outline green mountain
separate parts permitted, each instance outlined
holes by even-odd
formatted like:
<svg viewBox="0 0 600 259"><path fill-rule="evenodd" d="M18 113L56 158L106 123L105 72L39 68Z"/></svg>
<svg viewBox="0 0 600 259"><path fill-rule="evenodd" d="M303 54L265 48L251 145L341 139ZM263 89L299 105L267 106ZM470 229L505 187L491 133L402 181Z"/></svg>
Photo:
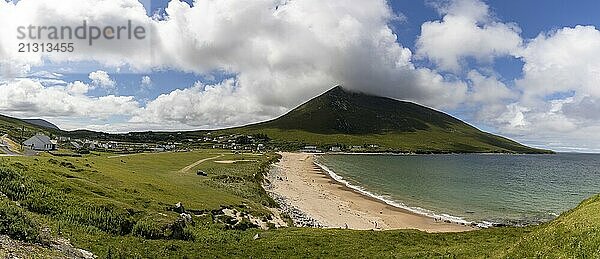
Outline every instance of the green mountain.
<svg viewBox="0 0 600 259"><path fill-rule="evenodd" d="M349 91L337 86L280 117L270 121L222 131L249 134L265 134L279 145L296 148L305 145L316 145L326 149L335 146L356 150L373 151L413 152L420 153L477 152L528 153L547 153L551 152L528 147L506 138L484 132L449 115L414 103Z"/></svg>
<svg viewBox="0 0 600 259"><path fill-rule="evenodd" d="M63 132L59 129L51 128L44 126L38 125L38 123L27 122L27 121L11 117L0 115L0 136L7 134L10 138L18 142L23 141L28 138L38 133L43 133L50 136L57 135Z"/></svg>
<svg viewBox="0 0 600 259"><path fill-rule="evenodd" d="M50 122L43 119L23 119L24 122L45 128L56 130L60 130L60 128L54 124Z"/></svg>

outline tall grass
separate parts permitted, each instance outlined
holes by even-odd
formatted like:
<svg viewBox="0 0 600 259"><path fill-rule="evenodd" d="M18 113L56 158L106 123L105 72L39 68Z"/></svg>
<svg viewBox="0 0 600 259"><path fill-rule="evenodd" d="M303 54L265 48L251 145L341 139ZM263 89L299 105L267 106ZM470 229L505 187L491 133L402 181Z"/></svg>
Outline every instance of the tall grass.
<svg viewBox="0 0 600 259"><path fill-rule="evenodd" d="M62 220L74 224L93 226L108 233L120 235L125 235L130 233L135 222L132 217L132 211L107 202L86 200L71 194L65 193L53 188L51 184L23 175L23 169L14 167L0 166L0 192L4 193L11 201L17 202L26 210L40 214L49 216L58 220Z"/></svg>

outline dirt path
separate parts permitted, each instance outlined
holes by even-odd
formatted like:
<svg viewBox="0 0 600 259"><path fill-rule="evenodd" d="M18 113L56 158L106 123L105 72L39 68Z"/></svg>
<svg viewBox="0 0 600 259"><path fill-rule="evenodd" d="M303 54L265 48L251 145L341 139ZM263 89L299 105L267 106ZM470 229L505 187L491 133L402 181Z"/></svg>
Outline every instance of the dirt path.
<svg viewBox="0 0 600 259"><path fill-rule="evenodd" d="M179 169L179 173L186 173L192 169L193 168L199 165L204 162L215 159L225 156L226 155L222 154L221 155L213 157L202 159L197 161L192 164L189 165L185 167L180 170Z"/></svg>
<svg viewBox="0 0 600 259"><path fill-rule="evenodd" d="M7 134L6 134L0 137L0 155L5 156L16 156L20 155L20 154L13 151L14 147L19 145L9 139ZM12 150L11 148L12 146Z"/></svg>

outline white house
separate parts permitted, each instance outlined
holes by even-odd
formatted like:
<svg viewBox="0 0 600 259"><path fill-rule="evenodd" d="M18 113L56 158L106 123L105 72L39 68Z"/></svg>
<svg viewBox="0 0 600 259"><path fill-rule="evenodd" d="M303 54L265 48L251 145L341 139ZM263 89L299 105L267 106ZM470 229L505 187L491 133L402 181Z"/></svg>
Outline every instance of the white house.
<svg viewBox="0 0 600 259"><path fill-rule="evenodd" d="M301 149L300 152L311 153L319 153L322 151L318 150L317 146L305 146L304 149Z"/></svg>
<svg viewBox="0 0 600 259"><path fill-rule="evenodd" d="M51 140L49 137L42 134L38 134L23 142L24 146L25 146L34 150L47 151L54 150L58 147L57 146L56 142Z"/></svg>

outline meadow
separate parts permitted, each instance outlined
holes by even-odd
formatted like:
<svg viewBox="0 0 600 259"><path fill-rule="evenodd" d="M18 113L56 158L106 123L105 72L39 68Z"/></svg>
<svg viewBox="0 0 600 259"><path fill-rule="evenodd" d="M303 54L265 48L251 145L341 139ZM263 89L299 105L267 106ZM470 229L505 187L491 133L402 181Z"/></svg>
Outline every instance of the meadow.
<svg viewBox="0 0 600 259"><path fill-rule="evenodd" d="M246 220L239 220L223 214L224 208L267 221L274 216L269 208L277 206L261 187L262 176L278 158L277 154L235 154L222 150L202 150L193 152L122 155L95 153L76 158L45 155L34 157L0 157L0 233L15 239L47 247L56 238L68 238L74 246L90 251L101 258L189 258L212 257L454 257L462 258L585 257L600 257L600 198L596 196L585 201L578 207L543 225L520 228L510 227L491 228L463 233L429 234L412 230L382 231L357 231L351 230L296 228L292 227L261 229ZM177 203L182 203L186 212L193 215L192 221L182 221ZM39 256L53 256L52 251L38 250ZM215 161L238 161L235 163L219 163ZM206 176L196 174L198 170L205 172Z"/></svg>

